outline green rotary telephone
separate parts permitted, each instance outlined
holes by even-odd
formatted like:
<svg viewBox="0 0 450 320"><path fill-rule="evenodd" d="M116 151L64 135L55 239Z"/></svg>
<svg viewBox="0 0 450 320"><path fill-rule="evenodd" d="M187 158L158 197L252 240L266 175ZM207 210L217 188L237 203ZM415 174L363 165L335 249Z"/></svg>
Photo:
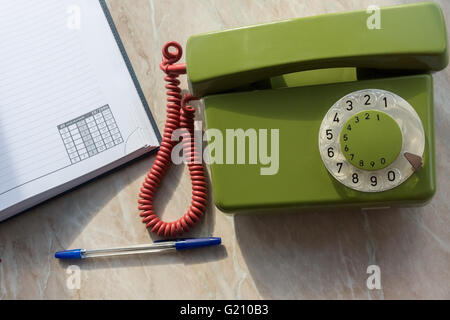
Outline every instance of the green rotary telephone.
<svg viewBox="0 0 450 320"><path fill-rule="evenodd" d="M229 161L210 163L210 169L215 203L222 211L235 213L284 208L347 207L372 208L398 206L423 205L432 198L436 190L433 103L433 80L430 72L444 69L448 63L446 27L441 10L435 3L420 3L380 9L381 27L373 29L367 26L368 12L360 11L303 18L193 36L188 40L186 64L192 94L204 100L207 129L214 129L226 136L229 129L244 132L245 151L252 152L250 130L277 131L278 140L266 139L268 144L277 143L278 169L270 174L261 174L261 169L268 165L262 161ZM223 147L220 151L226 159L236 158L237 144L231 149Z"/></svg>

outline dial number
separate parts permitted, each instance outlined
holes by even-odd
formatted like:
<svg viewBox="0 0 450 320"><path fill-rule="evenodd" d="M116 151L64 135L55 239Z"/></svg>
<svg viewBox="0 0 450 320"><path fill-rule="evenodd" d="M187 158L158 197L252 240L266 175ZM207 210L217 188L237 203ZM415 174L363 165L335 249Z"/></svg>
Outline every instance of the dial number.
<svg viewBox="0 0 450 320"><path fill-rule="evenodd" d="M339 114L337 112L334 117L333 122L339 123L340 122L339 118Z"/></svg>
<svg viewBox="0 0 450 320"><path fill-rule="evenodd" d="M371 186L376 187L378 184L378 180L376 176L372 176L370 177L371 185Z"/></svg>
<svg viewBox="0 0 450 320"><path fill-rule="evenodd" d="M394 171L389 171L388 174L388 179L390 182L394 182L396 178L396 175Z"/></svg>
<svg viewBox="0 0 450 320"><path fill-rule="evenodd" d="M346 102L347 106L346 110L348 111L352 111L354 107L353 106L353 101L351 100L347 100Z"/></svg>
<svg viewBox="0 0 450 320"><path fill-rule="evenodd" d="M333 158L335 154L334 152L334 148L333 147L329 147L331 148L328 148L328 156L329 158Z"/></svg>
<svg viewBox="0 0 450 320"><path fill-rule="evenodd" d="M334 136L332 132L332 129L327 129L326 131L326 135L328 140L332 140Z"/></svg>

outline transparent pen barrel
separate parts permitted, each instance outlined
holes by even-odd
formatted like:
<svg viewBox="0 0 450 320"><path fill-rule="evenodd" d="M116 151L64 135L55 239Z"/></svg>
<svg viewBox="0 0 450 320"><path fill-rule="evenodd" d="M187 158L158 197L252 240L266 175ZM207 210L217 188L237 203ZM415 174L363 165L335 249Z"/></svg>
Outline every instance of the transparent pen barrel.
<svg viewBox="0 0 450 320"><path fill-rule="evenodd" d="M176 250L173 243L155 243L157 244L130 247L112 248L106 249L90 250L86 250L82 252L82 257L85 258L108 257L115 256L133 255L164 252Z"/></svg>

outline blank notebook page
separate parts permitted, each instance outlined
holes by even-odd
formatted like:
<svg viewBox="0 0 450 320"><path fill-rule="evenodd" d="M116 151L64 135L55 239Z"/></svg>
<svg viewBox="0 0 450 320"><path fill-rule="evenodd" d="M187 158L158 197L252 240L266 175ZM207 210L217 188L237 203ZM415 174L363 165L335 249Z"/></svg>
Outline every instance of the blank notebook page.
<svg viewBox="0 0 450 320"><path fill-rule="evenodd" d="M91 178L93 173L97 175L122 163L127 159L141 155L158 146L159 142L104 12L99 2L92 0L13 0L0 0L0 220L12 215Z"/></svg>

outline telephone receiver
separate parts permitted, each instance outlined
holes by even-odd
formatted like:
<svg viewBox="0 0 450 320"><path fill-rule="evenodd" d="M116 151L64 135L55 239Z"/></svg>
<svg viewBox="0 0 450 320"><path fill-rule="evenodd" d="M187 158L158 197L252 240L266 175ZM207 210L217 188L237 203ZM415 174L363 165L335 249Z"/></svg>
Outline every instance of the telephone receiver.
<svg viewBox="0 0 450 320"><path fill-rule="evenodd" d="M185 68L192 94L204 101L212 186L215 204L224 212L234 213L266 211L270 209L276 212L284 208L332 208L343 207L376 208L423 205L430 201L436 190L433 95L433 80L430 72L442 70L448 65L446 25L440 7L432 2L380 8L374 16L364 10L302 18L192 36L187 43ZM378 23L371 23L375 17Z"/></svg>
<svg viewBox="0 0 450 320"><path fill-rule="evenodd" d="M227 92L236 88L248 86L279 75L308 70L331 68L350 67L364 69L416 71L426 72L443 70L448 64L446 29L442 11L436 3L429 2L384 8L379 9L380 29L372 29L368 26L370 15L365 11L359 11L310 17L210 33L191 37L187 44L187 70L191 91L194 96L201 97Z"/></svg>

